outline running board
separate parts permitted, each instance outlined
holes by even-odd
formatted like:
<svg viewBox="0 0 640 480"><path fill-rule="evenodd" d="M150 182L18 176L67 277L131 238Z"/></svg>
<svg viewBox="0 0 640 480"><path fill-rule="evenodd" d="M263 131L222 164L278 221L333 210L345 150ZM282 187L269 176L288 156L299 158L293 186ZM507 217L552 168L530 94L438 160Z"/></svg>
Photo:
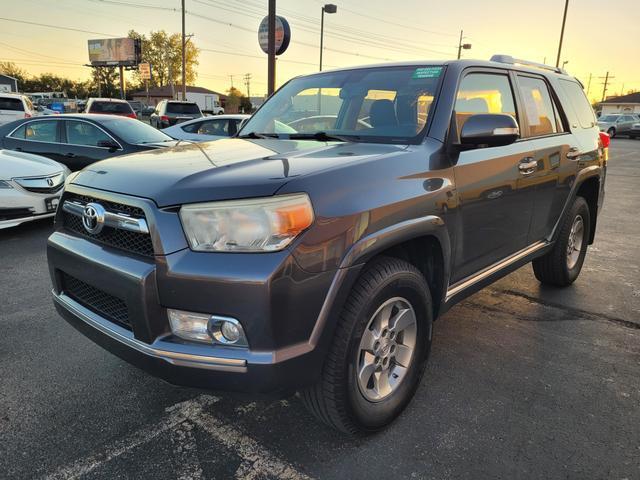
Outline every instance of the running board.
<svg viewBox="0 0 640 480"><path fill-rule="evenodd" d="M466 278L448 287L445 299L445 301L449 301L454 296L481 281L543 248L549 245L549 242L544 241L540 241L494 264L474 275Z"/></svg>

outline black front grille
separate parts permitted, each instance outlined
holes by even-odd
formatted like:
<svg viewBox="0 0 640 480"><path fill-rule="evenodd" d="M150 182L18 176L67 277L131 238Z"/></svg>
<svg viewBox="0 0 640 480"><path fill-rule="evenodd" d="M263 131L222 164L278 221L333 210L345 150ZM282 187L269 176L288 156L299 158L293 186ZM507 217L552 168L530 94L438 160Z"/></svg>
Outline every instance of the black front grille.
<svg viewBox="0 0 640 480"><path fill-rule="evenodd" d="M59 192L63 187L65 183L61 183L60 185L52 187L28 187L20 185L26 190L35 193L52 194Z"/></svg>
<svg viewBox="0 0 640 480"><path fill-rule="evenodd" d="M22 208L0 208L0 221L16 219L20 218L29 217L34 215L34 209L27 207Z"/></svg>
<svg viewBox="0 0 640 480"><path fill-rule="evenodd" d="M111 295L97 288L83 282L70 275L62 272L62 288L64 293L85 307L93 311L101 316L126 328L131 329L128 310L126 304L119 298Z"/></svg>
<svg viewBox="0 0 640 480"><path fill-rule="evenodd" d="M154 256L154 250L150 235L146 233L133 232L116 228L105 226L101 232L97 234L91 234L84 228L81 218L63 210L63 224L66 229L91 240L108 245L112 247L145 256ZM86 196L70 195L65 197L65 200L77 200L85 203L94 202L98 202L111 212L123 213L138 218L145 218L144 212L139 208L117 203L94 199Z"/></svg>

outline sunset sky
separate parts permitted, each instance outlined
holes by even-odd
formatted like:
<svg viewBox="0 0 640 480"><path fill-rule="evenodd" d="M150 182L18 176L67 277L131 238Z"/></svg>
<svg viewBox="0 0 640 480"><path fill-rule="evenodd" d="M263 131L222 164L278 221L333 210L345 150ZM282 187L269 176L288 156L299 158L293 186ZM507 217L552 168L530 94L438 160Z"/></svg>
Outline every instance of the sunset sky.
<svg viewBox="0 0 640 480"><path fill-rule="evenodd" d="M325 16L324 68L403 60L455 58L460 29L464 29L465 41L472 44L471 51L463 51L463 57L487 59L496 52L540 62L554 64L565 0L449 0L445 2L428 0L349 0L337 1L338 13ZM83 80L89 76L87 39L125 36L130 29L142 32L163 29L169 32L180 32L180 0L0 0L0 61L13 61L32 74L51 72ZM602 78L608 70L613 77L608 95L640 89L640 1L570 0L562 58L569 73L578 77L587 87L589 74L593 75L588 97L599 100L602 94ZM197 84L218 91L226 91L232 82L245 92L242 75L252 73L251 96L266 93L267 58L258 46L257 28L266 11L267 0L187 0L187 33L194 34L193 41L201 50ZM292 30L291 46L278 60L277 84L297 75L318 70L320 14L324 2L315 0L277 0L278 13L288 19ZM52 25L91 32L73 31L15 22L7 19Z"/></svg>

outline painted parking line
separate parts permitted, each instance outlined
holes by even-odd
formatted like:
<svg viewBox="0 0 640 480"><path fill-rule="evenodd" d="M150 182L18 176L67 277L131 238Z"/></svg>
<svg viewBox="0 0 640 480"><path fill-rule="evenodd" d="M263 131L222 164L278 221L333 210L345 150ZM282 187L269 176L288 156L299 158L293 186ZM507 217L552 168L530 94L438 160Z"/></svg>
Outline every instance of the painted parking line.
<svg viewBox="0 0 640 480"><path fill-rule="evenodd" d="M44 478L51 480L79 478L90 473L96 469L135 448L146 443L163 434L169 434L177 452L181 459L182 470L178 473L177 478L198 480L204 476L197 457L197 447L193 432L193 428L199 428L216 441L235 452L243 460L235 473L236 480L251 480L268 477L286 480L310 480L312 478L298 471L295 467L271 452L256 441L225 421L205 410L220 400L216 396L202 395L193 399L179 403L166 409L167 414L163 419L151 426L145 427L124 438L117 440L102 451L80 459L59 469Z"/></svg>

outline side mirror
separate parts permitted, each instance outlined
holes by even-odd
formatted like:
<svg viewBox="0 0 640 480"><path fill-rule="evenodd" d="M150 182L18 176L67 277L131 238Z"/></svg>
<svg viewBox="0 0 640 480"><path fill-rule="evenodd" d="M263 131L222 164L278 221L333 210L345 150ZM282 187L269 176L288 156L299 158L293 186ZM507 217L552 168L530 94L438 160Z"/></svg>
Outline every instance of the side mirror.
<svg viewBox="0 0 640 480"><path fill-rule="evenodd" d="M101 140L97 142L97 147L108 148L109 152L113 153L114 152L120 148L119 144L112 140Z"/></svg>
<svg viewBox="0 0 640 480"><path fill-rule="evenodd" d="M519 128L517 122L512 116L505 114L476 114L469 117L464 124L460 136L460 142L462 146L505 146L513 143L520 137Z"/></svg>

